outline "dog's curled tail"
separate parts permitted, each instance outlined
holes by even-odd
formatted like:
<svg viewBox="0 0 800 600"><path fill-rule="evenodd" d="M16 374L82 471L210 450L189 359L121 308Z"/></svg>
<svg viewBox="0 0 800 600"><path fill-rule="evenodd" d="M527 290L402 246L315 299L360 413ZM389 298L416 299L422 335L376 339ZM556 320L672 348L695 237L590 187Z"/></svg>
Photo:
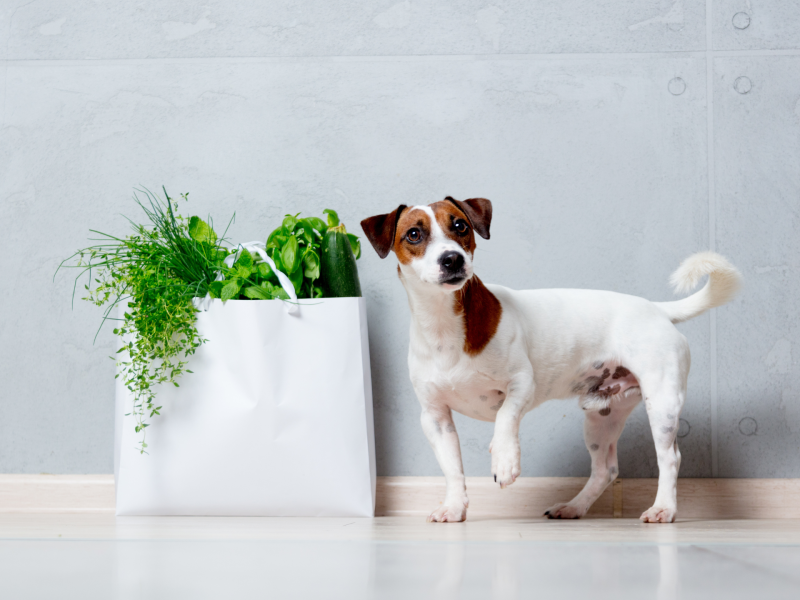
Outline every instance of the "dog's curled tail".
<svg viewBox="0 0 800 600"><path fill-rule="evenodd" d="M654 303L665 312L673 323L679 323L695 317L710 309L723 305L734 297L742 285L742 277L739 271L724 257L714 252L707 251L695 254L685 259L671 277L670 282L677 293L685 293L695 288L703 276L709 275L709 279L703 288L689 297L676 301Z"/></svg>

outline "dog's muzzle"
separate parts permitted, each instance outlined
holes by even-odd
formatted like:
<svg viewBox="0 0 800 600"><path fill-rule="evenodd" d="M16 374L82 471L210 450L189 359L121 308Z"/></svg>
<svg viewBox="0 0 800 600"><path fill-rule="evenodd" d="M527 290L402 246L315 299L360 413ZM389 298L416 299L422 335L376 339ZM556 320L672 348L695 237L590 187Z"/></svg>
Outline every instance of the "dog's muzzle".
<svg viewBox="0 0 800 600"><path fill-rule="evenodd" d="M460 253L456 251L449 251L444 253L440 256L438 261L442 272L439 283L444 284L458 284L466 278L466 274L464 268L464 256Z"/></svg>

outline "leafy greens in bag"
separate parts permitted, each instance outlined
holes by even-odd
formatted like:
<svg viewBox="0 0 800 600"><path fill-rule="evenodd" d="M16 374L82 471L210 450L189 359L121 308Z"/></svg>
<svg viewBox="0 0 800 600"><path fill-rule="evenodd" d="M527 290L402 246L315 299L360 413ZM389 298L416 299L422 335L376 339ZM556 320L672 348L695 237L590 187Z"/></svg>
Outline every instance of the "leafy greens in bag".
<svg viewBox="0 0 800 600"><path fill-rule="evenodd" d="M150 221L144 225L131 222L133 234L120 238L93 230L100 237L100 243L78 251L59 265L80 268L75 285L83 274L89 275L85 299L104 308L103 320L121 321L113 332L124 341L117 354L118 374L134 397L133 413L136 433L141 433L139 451L146 452L146 430L152 417L161 413L155 398L155 388L164 382L179 387L177 380L187 369L187 359L206 341L198 335L192 299L210 296L224 301L233 299L254 300L289 299L270 266L248 250L224 248L225 234L218 236L211 220L205 221L196 215L188 219L178 214L178 204L163 188L165 200L146 190L139 190L144 200L134 193L134 199ZM299 298L322 298L323 292L320 283L320 243L328 228L340 224L336 212L326 209L327 222L315 217L286 216L281 225L266 239L267 254L290 279ZM360 257L360 243L357 237L347 233L355 258ZM123 319L115 319L109 314L119 304L126 306ZM236 260L229 267L225 259L235 252ZM187 202L188 193L181 197Z"/></svg>

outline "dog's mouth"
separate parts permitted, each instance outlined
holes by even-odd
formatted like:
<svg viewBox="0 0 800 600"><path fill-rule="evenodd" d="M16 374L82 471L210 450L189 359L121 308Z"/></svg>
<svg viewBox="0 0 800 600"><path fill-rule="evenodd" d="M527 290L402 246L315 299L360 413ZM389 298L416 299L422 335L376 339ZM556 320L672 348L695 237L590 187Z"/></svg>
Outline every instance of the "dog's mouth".
<svg viewBox="0 0 800 600"><path fill-rule="evenodd" d="M465 274L456 274L454 275L450 275L444 278L440 279L439 283L442 285L449 285L456 286L464 282L467 278Z"/></svg>

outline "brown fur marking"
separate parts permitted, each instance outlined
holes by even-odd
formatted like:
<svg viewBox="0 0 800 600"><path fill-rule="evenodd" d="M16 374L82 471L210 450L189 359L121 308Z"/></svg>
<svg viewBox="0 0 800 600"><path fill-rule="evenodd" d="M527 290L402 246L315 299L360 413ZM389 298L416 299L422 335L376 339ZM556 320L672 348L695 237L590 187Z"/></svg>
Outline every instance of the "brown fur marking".
<svg viewBox="0 0 800 600"><path fill-rule="evenodd" d="M446 236L460 245L470 256L474 255L476 246L474 234L469 219L466 214L455 205L447 201L440 201L429 205L434 212L438 224ZM466 235L460 236L453 225L457 219L461 219L465 221L469 229Z"/></svg>
<svg viewBox="0 0 800 600"><path fill-rule="evenodd" d="M483 284L477 276L473 275L460 290L455 292L455 309L457 314L463 314L465 333L464 350L468 355L475 356L483 350L495 334L501 319L502 307L499 301Z"/></svg>
<svg viewBox="0 0 800 600"><path fill-rule="evenodd" d="M361 226L366 236L380 257L384 258L388 255L392 248L398 221L404 210L407 208L406 205L399 205L397 209L387 214L376 215L368 218L361 221Z"/></svg>
<svg viewBox="0 0 800 600"><path fill-rule="evenodd" d="M490 239L490 227L493 209L491 201L484 198L474 198L460 201L448 196L444 200L458 207L467 217L475 232L482 237L486 239Z"/></svg>
<svg viewBox="0 0 800 600"><path fill-rule="evenodd" d="M416 209L408 209L402 213L397 223L393 247L400 263L405 264L409 264L412 260L423 256L430 239L431 231L431 224L429 215L424 211ZM422 236L421 240L417 243L411 243L406 238L409 231L415 227L421 230Z"/></svg>
<svg viewBox="0 0 800 600"><path fill-rule="evenodd" d="M622 366L618 366L615 370L614 375L613 373L612 379L617 379L621 378L626 377L632 373L626 368Z"/></svg>
<svg viewBox="0 0 800 600"><path fill-rule="evenodd" d="M599 411L599 414L602 416L606 416L610 415L611 411L611 408L609 407L605 407Z"/></svg>
<svg viewBox="0 0 800 600"><path fill-rule="evenodd" d="M604 379L600 377L595 376L591 376L586 379L586 383L589 387L587 394L593 394L597 392L604 381Z"/></svg>

